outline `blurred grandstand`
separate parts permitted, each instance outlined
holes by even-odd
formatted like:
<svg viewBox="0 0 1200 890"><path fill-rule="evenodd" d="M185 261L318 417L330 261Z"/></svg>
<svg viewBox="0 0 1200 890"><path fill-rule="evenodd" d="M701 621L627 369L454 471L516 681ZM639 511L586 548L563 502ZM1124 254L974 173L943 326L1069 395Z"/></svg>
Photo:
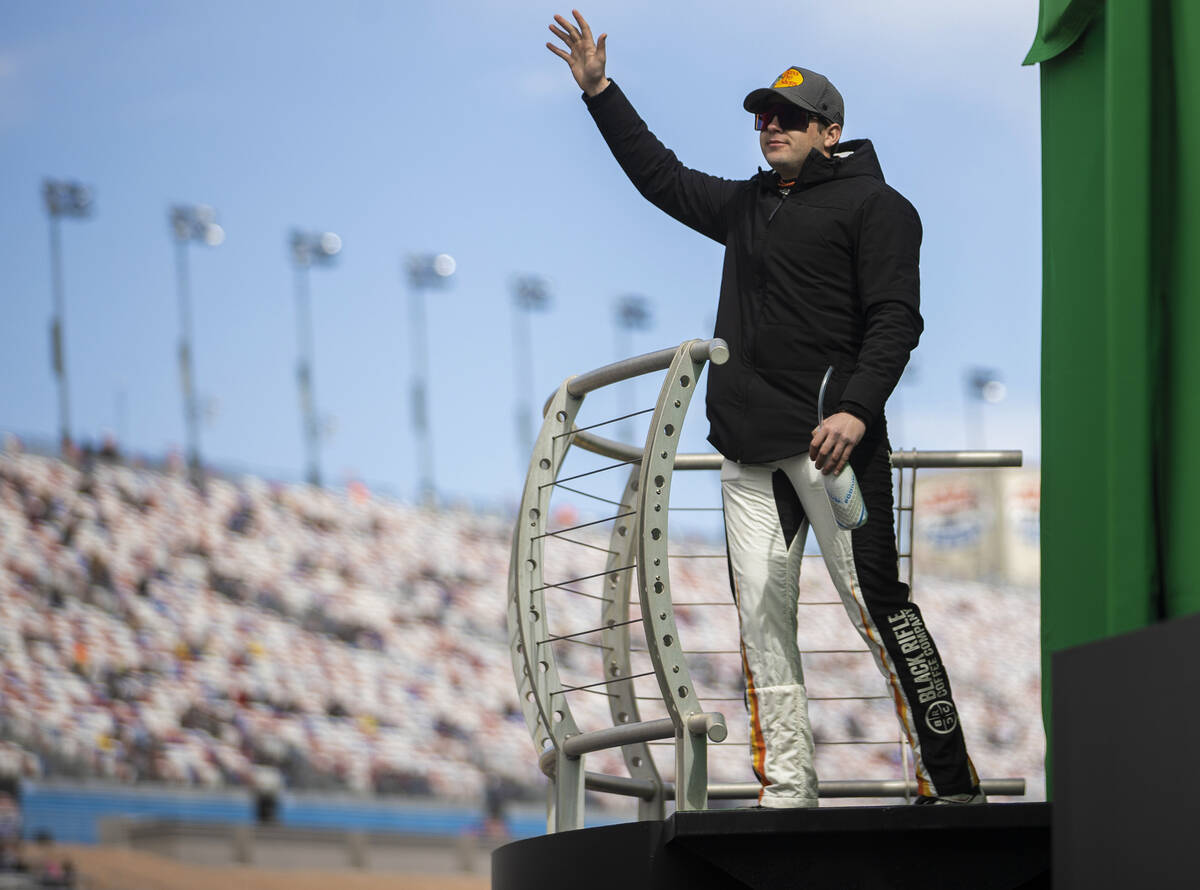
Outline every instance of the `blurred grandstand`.
<svg viewBox="0 0 1200 890"><path fill-rule="evenodd" d="M9 436L0 457L0 775L30 779L66 777L220 788L235 786L413 796L479 804L498 782L510 797L540 798L543 786L514 689L504 615L512 517L469 510L418 507L374 496L361 487L339 492L254 478L211 478L200 492L182 471L129 466L113 448L73 461L27 453ZM956 680L969 745L981 773L1028 778L1030 800L1043 797L1037 590L921 577L917 591ZM897 746L861 753L835 745L819 751L822 778L900 777ZM816 738L870 738L874 723L896 733L886 700L877 713L813 709ZM696 666L707 688L724 694L730 727L743 723L740 668L734 657ZM706 600L729 598L723 561L690 561L681 570L684 585ZM812 664L810 686L858 677L877 683L871 666L855 655L832 655ZM686 631L701 647L728 645L727 616L680 610ZM748 758L740 747L713 761L714 781L749 781ZM808 563L801 598L831 599L833 590L818 560ZM607 721L604 698L583 696L572 708L601 725ZM587 573L583 547L557 565L567 578ZM623 772L619 751L596 754L598 771ZM565 655L567 667L595 656L577 646ZM594 624L593 608L579 601L579 627ZM830 635L847 629L843 617L828 622ZM597 530L594 543L602 549L608 532Z"/></svg>

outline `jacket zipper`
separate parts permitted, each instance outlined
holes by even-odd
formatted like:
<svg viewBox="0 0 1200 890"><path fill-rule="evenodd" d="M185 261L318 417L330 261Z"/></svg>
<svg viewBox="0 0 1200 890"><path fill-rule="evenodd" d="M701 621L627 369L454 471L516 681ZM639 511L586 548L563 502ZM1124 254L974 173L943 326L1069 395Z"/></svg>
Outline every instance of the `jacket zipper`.
<svg viewBox="0 0 1200 890"><path fill-rule="evenodd" d="M782 206L791 190L786 190L781 196L779 202L769 215L768 220L768 225L772 221L777 212Z"/></svg>
<svg viewBox="0 0 1200 890"><path fill-rule="evenodd" d="M765 300L765 292L762 299L753 314L752 327L743 331L743 343L750 347L746 350L748 356L757 354L759 320ZM754 375L750 375L745 385L746 390L741 407L742 421L745 422L749 399L749 389L752 384ZM767 222L768 227L790 193L790 189L782 192L779 201L769 214ZM765 252L767 236L764 232L762 248Z"/></svg>

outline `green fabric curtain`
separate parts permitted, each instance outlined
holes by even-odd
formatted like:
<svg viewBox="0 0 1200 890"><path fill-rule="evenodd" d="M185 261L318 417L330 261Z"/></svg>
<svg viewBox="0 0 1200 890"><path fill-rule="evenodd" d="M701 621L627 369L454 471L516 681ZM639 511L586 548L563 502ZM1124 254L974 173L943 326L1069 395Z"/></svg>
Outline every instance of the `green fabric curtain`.
<svg viewBox="0 0 1200 890"><path fill-rule="evenodd" d="M1041 63L1043 178L1042 485L1042 582L1043 712L1050 739L1050 656L1055 651L1200 610L1200 456L1190 450L1200 444L1200 2L1187 0L1042 0L1037 37L1025 63Z"/></svg>

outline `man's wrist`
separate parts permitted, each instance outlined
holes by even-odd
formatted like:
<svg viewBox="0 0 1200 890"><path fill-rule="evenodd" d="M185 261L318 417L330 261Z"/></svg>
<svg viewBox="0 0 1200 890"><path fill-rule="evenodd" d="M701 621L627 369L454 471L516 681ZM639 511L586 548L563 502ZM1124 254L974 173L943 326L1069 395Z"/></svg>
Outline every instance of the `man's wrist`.
<svg viewBox="0 0 1200 890"><path fill-rule="evenodd" d="M871 426L872 418L870 412L863 406L854 402L843 402L837 408L837 413L845 413L851 415L861 422L866 427Z"/></svg>
<svg viewBox="0 0 1200 890"><path fill-rule="evenodd" d="M598 84L591 88L585 88L584 91L589 98L593 98L601 93L610 85L611 81L605 76Z"/></svg>

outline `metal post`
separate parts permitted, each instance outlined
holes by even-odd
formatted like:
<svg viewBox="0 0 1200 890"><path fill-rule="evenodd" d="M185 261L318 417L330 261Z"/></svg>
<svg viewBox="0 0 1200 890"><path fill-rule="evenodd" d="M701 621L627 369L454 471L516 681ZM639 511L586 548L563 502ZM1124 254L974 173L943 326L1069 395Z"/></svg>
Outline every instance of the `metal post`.
<svg viewBox="0 0 1200 890"><path fill-rule="evenodd" d="M966 398L964 417L966 432L965 449L982 450L985 446L985 438L983 426L982 403L974 394L968 391Z"/></svg>
<svg viewBox="0 0 1200 890"><path fill-rule="evenodd" d="M532 357L530 353L531 333L531 321L529 312L518 299L515 304L513 315L513 338L514 368L517 394L515 416L515 429L517 440L518 457L523 467L534 438L533 413L529 395L533 387Z"/></svg>
<svg viewBox="0 0 1200 890"><path fill-rule="evenodd" d="M126 384L123 379L116 395L115 406L117 444L126 454L130 454L130 438L128 422L128 400Z"/></svg>
<svg viewBox="0 0 1200 890"><path fill-rule="evenodd" d="M524 466L524 455L528 453L536 434L531 397L534 376L533 365L531 318L533 311L546 309L550 301L546 283L540 278L532 275L519 277L513 284L513 347L514 359L513 364L516 380L515 429L519 455Z"/></svg>
<svg viewBox="0 0 1200 890"><path fill-rule="evenodd" d="M632 331L649 327L651 319L650 312L646 299L639 295L627 295L618 299L616 315L616 340L618 360L626 358L632 353ZM635 382L632 378L625 388L626 402L621 414L632 414L638 410ZM625 441L632 441L634 434L634 423L632 419L626 419L621 425L621 434Z"/></svg>
<svg viewBox="0 0 1200 890"><path fill-rule="evenodd" d="M299 359L297 367L297 380L299 392L303 437L307 454L307 481L314 486L321 486L321 477L319 461L319 438L317 426L313 382L312 358L313 354L313 340L308 272L309 266L307 261L298 258L295 264L295 284Z"/></svg>
<svg viewBox="0 0 1200 890"><path fill-rule="evenodd" d="M50 241L52 281L52 294L54 313L51 328L52 367L56 378L59 397L59 447L65 450L71 441L70 428L69 391L66 371L64 335L64 303L61 246L60 216L53 205L50 209Z"/></svg>
<svg viewBox="0 0 1200 890"><path fill-rule="evenodd" d="M1006 393L1006 388L998 371L986 368L970 368L966 376L966 407L964 416L967 426L967 447L979 450L985 449L985 440L983 403L994 404L1004 400Z"/></svg>
<svg viewBox="0 0 1200 890"><path fill-rule="evenodd" d="M615 333L617 360L630 356L632 352L632 340L631 329L622 323L619 315ZM630 414L637 410L636 399L635 380L631 379L625 384L623 403L617 409L619 414ZM621 422L619 426L621 440L625 442L632 442L634 435L634 426L633 419L629 418Z"/></svg>
<svg viewBox="0 0 1200 890"><path fill-rule="evenodd" d="M294 268L297 309L298 360L297 377L300 399L302 430L308 457L307 481L314 486L321 486L319 451L320 430L318 426L314 389L314 356L311 306L308 275L311 264L329 265L342 249L342 239L332 232L309 232L293 229L289 241Z"/></svg>
<svg viewBox="0 0 1200 890"><path fill-rule="evenodd" d="M584 827L584 805L585 779L584 756L569 756L560 747L556 756L554 831L557 832L573 830Z"/></svg>
<svg viewBox="0 0 1200 890"><path fill-rule="evenodd" d="M414 360L412 390L413 422L418 448L418 492L421 503L433 505L435 490L432 445L429 429L427 397L428 352L427 333L424 300L424 282L421 276L413 276L410 286L410 324L411 346Z"/></svg>
<svg viewBox="0 0 1200 890"><path fill-rule="evenodd" d="M692 733L686 725L681 729L677 730L675 743L676 753L676 811L701 810L707 809L708 785L707 756L707 737L703 734Z"/></svg>
<svg viewBox="0 0 1200 890"><path fill-rule="evenodd" d="M176 260L177 284L181 329L178 358L183 401L188 468L191 481L199 487L202 483L200 464L200 435L198 414L194 388L194 374L192 354L192 325L187 253L187 241L176 236Z"/></svg>
<svg viewBox="0 0 1200 890"><path fill-rule="evenodd" d="M175 253L180 321L180 337L178 358L184 414L187 461L190 479L198 488L203 485L200 452L200 417L196 399L193 354L193 331L188 252L188 243L194 241L214 247L224 242L224 231L216 222L216 214L211 206L202 205L175 205L170 208L169 220L176 247Z"/></svg>
<svg viewBox="0 0 1200 890"><path fill-rule="evenodd" d="M425 314L424 296L426 291L445 287L457 266L452 256L442 253L410 256L405 264L409 286L412 350L414 364L412 391L414 432L417 440L418 452L419 498L427 506L433 506L436 492L433 461L434 451L428 413L428 390L427 381L429 372L428 335Z"/></svg>
<svg viewBox="0 0 1200 890"><path fill-rule="evenodd" d="M53 314L51 330L52 367L58 382L60 447L65 451L71 443L69 393L65 356L65 305L63 281L60 221L62 216L85 218L91 214L93 200L90 188L77 182L46 179L42 185L42 194L50 223L50 238Z"/></svg>

